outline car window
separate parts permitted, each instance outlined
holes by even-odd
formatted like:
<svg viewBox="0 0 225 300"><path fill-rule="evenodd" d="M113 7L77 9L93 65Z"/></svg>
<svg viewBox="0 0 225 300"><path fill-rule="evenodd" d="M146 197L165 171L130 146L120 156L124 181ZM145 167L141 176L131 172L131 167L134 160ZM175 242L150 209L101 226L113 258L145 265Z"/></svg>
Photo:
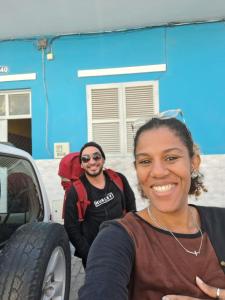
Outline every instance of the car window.
<svg viewBox="0 0 225 300"><path fill-rule="evenodd" d="M0 156L0 244L6 241L17 228L21 225L36 219L39 217L41 210L41 194L34 171L31 164L24 159L7 156Z"/></svg>

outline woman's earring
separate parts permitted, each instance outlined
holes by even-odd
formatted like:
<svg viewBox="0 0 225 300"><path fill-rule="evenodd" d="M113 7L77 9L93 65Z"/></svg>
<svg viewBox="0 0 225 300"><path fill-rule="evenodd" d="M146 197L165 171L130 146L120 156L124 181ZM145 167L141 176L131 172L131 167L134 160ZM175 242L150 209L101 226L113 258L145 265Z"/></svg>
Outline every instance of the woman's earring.
<svg viewBox="0 0 225 300"><path fill-rule="evenodd" d="M193 170L191 174L191 178L194 179L198 177L199 175L199 171L197 170Z"/></svg>

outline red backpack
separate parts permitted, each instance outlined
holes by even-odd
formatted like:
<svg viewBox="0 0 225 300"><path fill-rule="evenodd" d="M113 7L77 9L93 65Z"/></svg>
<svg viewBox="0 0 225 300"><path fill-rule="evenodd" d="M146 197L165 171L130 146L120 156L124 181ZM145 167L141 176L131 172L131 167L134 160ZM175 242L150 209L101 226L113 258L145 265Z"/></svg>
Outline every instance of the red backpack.
<svg viewBox="0 0 225 300"><path fill-rule="evenodd" d="M83 221L87 207L91 204L87 197L87 193L85 188L82 182L79 177L85 172L81 167L80 163L79 152L75 152L67 155L62 158L59 165L58 175L61 177L61 184L65 191L62 216L64 219L65 202L67 193L72 185L73 185L77 193L78 199L77 203L78 215L79 221ZM114 171L110 169L105 169L110 178L117 186L123 192L123 183L121 177Z"/></svg>

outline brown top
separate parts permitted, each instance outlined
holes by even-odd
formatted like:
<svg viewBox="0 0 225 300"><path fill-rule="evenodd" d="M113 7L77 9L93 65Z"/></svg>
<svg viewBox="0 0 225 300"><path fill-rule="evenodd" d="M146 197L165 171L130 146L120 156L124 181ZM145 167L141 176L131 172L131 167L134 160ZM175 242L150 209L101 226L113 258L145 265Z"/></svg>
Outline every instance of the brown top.
<svg viewBox="0 0 225 300"><path fill-rule="evenodd" d="M187 253L174 238L169 232L156 228L148 223L136 214L128 213L124 218L119 221L131 236L135 245L135 259L133 272L130 289L130 295L129 299L134 300L154 300L161 299L163 295L172 294L177 294L195 297L202 299L206 297L195 284L195 277L198 276L204 281L209 284L216 287L225 288L225 275L220 266L216 254L206 233L203 233L203 240L201 252L198 256ZM198 251L201 240L201 232L194 234L175 234L184 247L192 251Z"/></svg>

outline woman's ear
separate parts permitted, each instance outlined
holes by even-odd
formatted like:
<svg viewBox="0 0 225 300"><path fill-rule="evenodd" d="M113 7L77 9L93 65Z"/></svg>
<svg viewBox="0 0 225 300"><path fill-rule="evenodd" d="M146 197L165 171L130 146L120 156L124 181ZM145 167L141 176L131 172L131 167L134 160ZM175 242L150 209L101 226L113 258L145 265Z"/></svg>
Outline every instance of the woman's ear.
<svg viewBox="0 0 225 300"><path fill-rule="evenodd" d="M194 155L192 159L192 170L199 170L199 169L201 163L201 159L199 154L194 154Z"/></svg>

